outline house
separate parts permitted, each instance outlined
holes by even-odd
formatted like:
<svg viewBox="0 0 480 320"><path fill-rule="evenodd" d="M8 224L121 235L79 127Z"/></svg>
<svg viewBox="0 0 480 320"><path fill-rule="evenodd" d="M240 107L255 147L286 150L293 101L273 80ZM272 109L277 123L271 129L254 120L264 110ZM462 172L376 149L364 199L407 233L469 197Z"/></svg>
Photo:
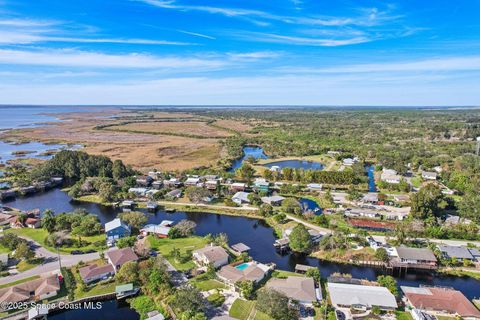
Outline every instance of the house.
<svg viewBox="0 0 480 320"><path fill-rule="evenodd" d="M440 287L415 287L401 286L401 289L406 299L407 306L421 310L429 314L437 316L454 317L458 316L464 319L480 319L480 311L459 291L450 288Z"/></svg>
<svg viewBox="0 0 480 320"><path fill-rule="evenodd" d="M175 189L171 191L166 194L165 196L171 198L180 198L182 194L182 190L178 189Z"/></svg>
<svg viewBox="0 0 480 320"><path fill-rule="evenodd" d="M240 281L251 281L257 283L264 279L268 273L272 270L273 267L255 261L251 261L234 266L230 265L227 265L223 267L217 272L217 276L223 281L228 284L232 286L236 283Z"/></svg>
<svg viewBox="0 0 480 320"><path fill-rule="evenodd" d="M79 269L79 273L82 279L85 284L88 284L95 281L105 279L115 274L115 270L111 264L101 265L103 266L97 266L96 264L92 264L81 268Z"/></svg>
<svg viewBox="0 0 480 320"><path fill-rule="evenodd" d="M156 236L160 238L167 238L169 234L171 227L162 225L147 224L140 231L140 233L144 236L150 235L151 234Z"/></svg>
<svg viewBox="0 0 480 320"><path fill-rule="evenodd" d="M150 176L137 176L136 179L136 183L138 186L149 187L153 181L153 178Z"/></svg>
<svg viewBox="0 0 480 320"><path fill-rule="evenodd" d="M437 178L437 174L436 172L432 172L422 171L422 178L426 180L436 180Z"/></svg>
<svg viewBox="0 0 480 320"><path fill-rule="evenodd" d="M201 266L207 266L212 264L214 268L218 268L227 264L228 264L229 255L223 247L210 245L192 252L194 262Z"/></svg>
<svg viewBox="0 0 480 320"><path fill-rule="evenodd" d="M165 187L179 187L183 185L181 181L179 179L175 178L172 178L168 180L164 180L163 183Z"/></svg>
<svg viewBox="0 0 480 320"><path fill-rule="evenodd" d="M447 214L444 223L447 225L451 225L464 224L468 224L472 223L472 220L465 218L461 218L461 217L449 214Z"/></svg>
<svg viewBox="0 0 480 320"><path fill-rule="evenodd" d="M155 180L159 179L159 178L161 174L160 172L156 171L150 171L149 173L148 171L148 176L149 176Z"/></svg>
<svg viewBox="0 0 480 320"><path fill-rule="evenodd" d="M395 297L387 288L379 286L371 286L355 284L340 283L328 282L327 287L329 293L332 305L337 308L352 308L358 310L371 310L374 306L387 311L394 310L398 307Z"/></svg>
<svg viewBox="0 0 480 320"><path fill-rule="evenodd" d="M249 193L239 191L241 192L234 193L236 194L232 197L232 201L239 205L241 205L245 203L249 204L250 202L250 200L248 198Z"/></svg>
<svg viewBox="0 0 480 320"><path fill-rule="evenodd" d="M219 184L219 181L217 180L207 180L204 184L205 187L209 190L216 190Z"/></svg>
<svg viewBox="0 0 480 320"><path fill-rule="evenodd" d="M398 255L398 260L392 261L390 262L395 266L410 266L414 268L429 269L436 269L437 265L437 260L435 256L431 250L426 248L417 248L399 247L395 247Z"/></svg>
<svg viewBox="0 0 480 320"><path fill-rule="evenodd" d="M0 304L5 305L5 303L14 303L38 301L44 300L57 295L60 289L60 285L57 274L46 277L40 278L22 283L12 286L0 289Z"/></svg>
<svg viewBox="0 0 480 320"><path fill-rule="evenodd" d="M164 320L165 318L162 314L155 310L153 311L147 312L147 318L144 320Z"/></svg>
<svg viewBox="0 0 480 320"><path fill-rule="evenodd" d="M323 185L321 184L314 183L311 183L307 184L307 189L309 189L311 191L321 191L323 187Z"/></svg>
<svg viewBox="0 0 480 320"><path fill-rule="evenodd" d="M128 193L132 193L136 195L136 196L143 197L145 196L148 189L143 187L136 187L134 188L130 188L128 189Z"/></svg>
<svg viewBox="0 0 480 320"><path fill-rule="evenodd" d="M129 226L121 221L119 218L117 218L105 224L105 231L107 240L111 240L115 241L117 239L130 236L131 232L131 230Z"/></svg>
<svg viewBox="0 0 480 320"><path fill-rule="evenodd" d="M270 171L273 172L277 173L278 171L278 173L281 172L281 167L277 165L274 165L270 167Z"/></svg>
<svg viewBox="0 0 480 320"><path fill-rule="evenodd" d="M244 191L246 188L246 184L244 183L235 182L237 183L232 183L230 186L230 190L238 192L239 191Z"/></svg>
<svg viewBox="0 0 480 320"><path fill-rule="evenodd" d="M261 178L256 178L253 184L254 185L254 189L258 192L268 192L269 190L269 185L270 185L268 181L265 180L267 179Z"/></svg>
<svg viewBox="0 0 480 320"><path fill-rule="evenodd" d="M3 212L0 212L0 226L7 225L9 225L16 216Z"/></svg>
<svg viewBox="0 0 480 320"><path fill-rule="evenodd" d="M135 207L135 202L131 200L124 200L121 204L122 208L125 209L133 209L134 205Z"/></svg>
<svg viewBox="0 0 480 320"><path fill-rule="evenodd" d="M343 159L343 165L346 166L354 166L352 165L359 161L357 157L356 157L352 158L347 158Z"/></svg>
<svg viewBox="0 0 480 320"><path fill-rule="evenodd" d="M244 252L248 252L251 248L246 245L243 243L238 243L231 246L232 250L239 254L243 253Z"/></svg>
<svg viewBox="0 0 480 320"><path fill-rule="evenodd" d="M41 223L40 219L38 218L34 218L30 217L25 220L25 225L26 227L35 229L40 227Z"/></svg>
<svg viewBox="0 0 480 320"><path fill-rule="evenodd" d="M197 186L200 182L200 178L194 177L189 177L184 183L185 186Z"/></svg>
<svg viewBox="0 0 480 320"><path fill-rule="evenodd" d="M261 198L261 201L264 203L269 204L273 206L280 206L285 198L281 196L275 195L274 196L264 197Z"/></svg>
<svg viewBox="0 0 480 320"><path fill-rule="evenodd" d="M355 209L347 210L345 212L345 216L350 217L363 217L375 219L375 218L379 218L381 216L378 212L371 210L367 209L353 208Z"/></svg>
<svg viewBox="0 0 480 320"><path fill-rule="evenodd" d="M364 195L362 199L362 202L367 203L373 204L377 204L379 200L378 199L378 193L368 193Z"/></svg>
<svg viewBox="0 0 480 320"><path fill-rule="evenodd" d="M382 171L383 174L390 175L396 175L398 174L396 170L392 169L383 168Z"/></svg>
<svg viewBox="0 0 480 320"><path fill-rule="evenodd" d="M408 195L396 194L394 196L393 194L394 201L397 202L406 202L410 201L410 197Z"/></svg>
<svg viewBox="0 0 480 320"><path fill-rule="evenodd" d="M298 302L305 305L309 305L322 299L321 293L321 289L316 289L314 280L313 278L297 276L290 276L285 279L273 278L266 283L266 287L275 291L281 293L286 296L290 299Z"/></svg>
<svg viewBox="0 0 480 320"><path fill-rule="evenodd" d="M478 251L478 250L461 246L439 245L438 244L438 248L442 254L442 256L446 259L452 259L452 258L460 260L464 260L477 261L477 257L475 255Z"/></svg>
<svg viewBox="0 0 480 320"><path fill-rule="evenodd" d="M122 265L128 262L133 261L137 261L138 257L135 253L132 248L128 247L121 249L117 249L109 251L106 254L109 264L111 264L116 272L120 269Z"/></svg>
<svg viewBox="0 0 480 320"><path fill-rule="evenodd" d="M388 174L384 172L381 175L381 180L388 183L393 184L399 184L401 181L402 176L395 174Z"/></svg>
<svg viewBox="0 0 480 320"><path fill-rule="evenodd" d="M163 185L163 182L161 181L155 181L152 183L152 187L157 190L161 189Z"/></svg>

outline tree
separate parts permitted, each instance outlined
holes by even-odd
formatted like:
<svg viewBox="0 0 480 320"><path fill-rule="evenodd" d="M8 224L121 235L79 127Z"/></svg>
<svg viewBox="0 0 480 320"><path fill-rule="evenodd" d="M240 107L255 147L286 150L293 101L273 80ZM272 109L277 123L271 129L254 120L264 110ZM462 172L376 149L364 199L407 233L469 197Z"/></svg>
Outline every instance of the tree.
<svg viewBox="0 0 480 320"><path fill-rule="evenodd" d="M130 283L138 284L139 280L138 271L139 271L138 267L138 263L134 261L129 261L122 265L118 271L115 276L117 283L121 284Z"/></svg>
<svg viewBox="0 0 480 320"><path fill-rule="evenodd" d="M254 285L253 281L245 280L243 281L241 281L236 284L239 289L242 296L246 299L248 299L248 300L253 298L254 289Z"/></svg>
<svg viewBox="0 0 480 320"><path fill-rule="evenodd" d="M314 279L316 283L320 284L321 278L320 270L317 268L309 268L306 272L306 276Z"/></svg>
<svg viewBox="0 0 480 320"><path fill-rule="evenodd" d="M249 164L245 162L244 162L240 168L236 170L236 175L240 178L246 180L248 184L250 184L252 179L255 174L255 169Z"/></svg>
<svg viewBox="0 0 480 320"><path fill-rule="evenodd" d="M56 223L55 220L54 212L52 210L48 209L44 211L41 221L42 225L42 227L49 233L50 233L54 232Z"/></svg>
<svg viewBox="0 0 480 320"><path fill-rule="evenodd" d="M194 203L198 203L202 202L206 198L211 196L211 195L210 191L201 187L191 186L187 188L186 187L185 193L189 200Z"/></svg>
<svg viewBox="0 0 480 320"><path fill-rule="evenodd" d="M378 248L375 252L375 258L380 261L384 262L388 262L389 261L389 257L387 251L383 248Z"/></svg>
<svg viewBox="0 0 480 320"><path fill-rule="evenodd" d="M411 209L410 213L414 218L423 219L432 216L439 216L441 211L445 208L447 204L442 193L440 188L435 184L431 183L420 189L417 193L412 193L410 197L411 203Z"/></svg>
<svg viewBox="0 0 480 320"><path fill-rule="evenodd" d="M30 248L26 242L22 242L16 247L14 257L18 259L23 259L28 260L32 259L35 255L34 251Z"/></svg>
<svg viewBox="0 0 480 320"><path fill-rule="evenodd" d="M121 160L116 160L113 162L112 169L112 175L114 179L118 181L119 180L123 178L124 178L130 174L129 170L126 167Z"/></svg>
<svg viewBox="0 0 480 320"><path fill-rule="evenodd" d="M63 277L66 289L68 293L68 297L70 301L73 301L75 296L76 282L73 273L68 269L64 267L61 268L61 273Z"/></svg>
<svg viewBox="0 0 480 320"><path fill-rule="evenodd" d="M480 193L473 191L468 191L464 196L458 205L459 209L459 215L464 218L470 219L480 224Z"/></svg>
<svg viewBox="0 0 480 320"><path fill-rule="evenodd" d="M175 294L171 298L171 303L172 307L180 313L184 312L203 313L206 309L207 304L201 293L197 288L193 287L181 287L176 289Z"/></svg>
<svg viewBox="0 0 480 320"><path fill-rule="evenodd" d="M294 214L301 214L301 212L302 212L300 203L294 198L287 198L283 200L282 205L282 209L285 213Z"/></svg>
<svg viewBox="0 0 480 320"><path fill-rule="evenodd" d="M273 208L270 204L266 203L260 206L260 210L259 211L260 215L265 216L263 217L270 216L273 214Z"/></svg>
<svg viewBox="0 0 480 320"><path fill-rule="evenodd" d="M351 186L348 191L347 199L351 201L355 201L359 200L362 196L362 194L356 189L354 185L351 185Z"/></svg>
<svg viewBox="0 0 480 320"><path fill-rule="evenodd" d="M119 214L119 218L124 222L129 225L133 228L137 230L138 230L143 226L145 225L148 220L147 216L142 212L134 211L130 211L132 212L123 212Z"/></svg>
<svg viewBox="0 0 480 320"><path fill-rule="evenodd" d="M295 311L289 308L289 299L283 294L271 289L264 288L259 290L257 294L257 305L256 303L257 310L265 313L271 317L276 320L292 320L297 318Z"/></svg>
<svg viewBox="0 0 480 320"><path fill-rule="evenodd" d="M105 202L110 202L114 200L115 200L116 195L117 191L117 187L111 183L109 182L103 182L99 187L98 192L98 196Z"/></svg>
<svg viewBox="0 0 480 320"><path fill-rule="evenodd" d="M169 237L174 238L178 238L191 236L194 232L196 227L196 223L192 221L184 219L185 220L182 220L169 230Z"/></svg>
<svg viewBox="0 0 480 320"><path fill-rule="evenodd" d="M309 232L303 224L297 224L293 229L289 237L289 245L292 250L297 252L306 253L311 250L313 245L310 236Z"/></svg>
<svg viewBox="0 0 480 320"><path fill-rule="evenodd" d="M249 193L247 197L251 204L257 206L262 204L262 202L261 198L258 194L251 192L253 193Z"/></svg>
<svg viewBox="0 0 480 320"><path fill-rule="evenodd" d="M382 286L387 288L394 296L398 296L398 292L397 281L391 276L387 276L381 275L377 277L377 282Z"/></svg>
<svg viewBox="0 0 480 320"><path fill-rule="evenodd" d="M116 246L121 249L121 248L132 247L135 245L136 238L135 236L131 236L129 237L125 237L121 238L116 241Z"/></svg>

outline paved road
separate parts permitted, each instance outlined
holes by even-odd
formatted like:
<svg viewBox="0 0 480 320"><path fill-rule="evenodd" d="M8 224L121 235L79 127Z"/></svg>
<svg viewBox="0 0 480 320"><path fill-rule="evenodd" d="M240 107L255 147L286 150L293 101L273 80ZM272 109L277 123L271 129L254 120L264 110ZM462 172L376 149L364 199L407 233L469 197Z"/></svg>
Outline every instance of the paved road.
<svg viewBox="0 0 480 320"><path fill-rule="evenodd" d="M36 242L26 237L21 237L26 239L31 247L35 252L36 257L43 257L44 261L41 265L17 274L0 278L0 285L12 282L37 275L51 272L59 269L59 256L62 267L69 267L77 264L81 261L86 262L96 260L100 258L99 252L89 254L75 255L66 255L62 254L58 255L46 249Z"/></svg>

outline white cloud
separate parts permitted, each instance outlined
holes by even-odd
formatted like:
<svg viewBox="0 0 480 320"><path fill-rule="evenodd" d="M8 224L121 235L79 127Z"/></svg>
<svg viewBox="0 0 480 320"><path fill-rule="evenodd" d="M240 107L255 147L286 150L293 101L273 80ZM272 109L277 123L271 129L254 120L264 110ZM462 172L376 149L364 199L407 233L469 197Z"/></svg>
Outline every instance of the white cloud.
<svg viewBox="0 0 480 320"><path fill-rule="evenodd" d="M240 34L239 37L250 40L262 42L273 43L289 44L293 45L316 46L332 47L337 46L343 46L363 43L373 41L373 38L369 38L365 36L359 36L350 38L338 39L330 39L318 38L295 36L291 36L275 34L266 33L248 32L249 33Z"/></svg>
<svg viewBox="0 0 480 320"><path fill-rule="evenodd" d="M213 40L217 39L216 38L211 36L195 32L193 32L182 30L178 30L176 31L185 34L194 36L208 39Z"/></svg>
<svg viewBox="0 0 480 320"><path fill-rule="evenodd" d="M52 26L57 24L60 22L54 21L46 20L42 20L20 19L1 19L0 17L0 26L17 27L41 27Z"/></svg>

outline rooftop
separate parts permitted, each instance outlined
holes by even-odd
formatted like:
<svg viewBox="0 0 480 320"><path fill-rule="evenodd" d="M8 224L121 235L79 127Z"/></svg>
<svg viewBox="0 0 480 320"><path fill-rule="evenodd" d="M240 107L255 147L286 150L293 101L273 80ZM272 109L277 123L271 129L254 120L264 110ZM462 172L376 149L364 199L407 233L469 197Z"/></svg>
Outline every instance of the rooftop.
<svg viewBox="0 0 480 320"><path fill-rule="evenodd" d="M200 254L204 255L207 259L208 261L212 262L221 261L225 259L228 259L228 254L225 250L225 249L219 246L206 246L206 247L193 251L193 253Z"/></svg>
<svg viewBox="0 0 480 320"><path fill-rule="evenodd" d="M418 248L400 247L396 247L396 250L400 259L411 260L418 260L436 262L437 260L435 256L431 250L426 248Z"/></svg>
<svg viewBox="0 0 480 320"><path fill-rule="evenodd" d="M138 257L135 253L132 248L128 247L126 248L109 251L106 254L112 263L116 266L125 264L126 262L133 261L137 261Z"/></svg>
<svg viewBox="0 0 480 320"><path fill-rule="evenodd" d="M125 224L118 218L115 219L111 221L106 223L105 226L105 232L107 232L111 230L113 230L119 227L122 227L129 230L129 227Z"/></svg>
<svg viewBox="0 0 480 320"><path fill-rule="evenodd" d="M377 306L381 308L396 309L398 306L395 298L391 292L387 288L378 286L370 286L350 284L336 283L329 282L327 286L329 291L332 304L337 305L344 305L348 306L353 305L362 305L368 307Z"/></svg>
<svg viewBox="0 0 480 320"><path fill-rule="evenodd" d="M289 298L294 300L306 302L312 302L317 301L317 297L315 288L315 284L313 278L294 276L289 276L288 278L284 279L273 278L267 282L266 287L274 290L284 294Z"/></svg>

